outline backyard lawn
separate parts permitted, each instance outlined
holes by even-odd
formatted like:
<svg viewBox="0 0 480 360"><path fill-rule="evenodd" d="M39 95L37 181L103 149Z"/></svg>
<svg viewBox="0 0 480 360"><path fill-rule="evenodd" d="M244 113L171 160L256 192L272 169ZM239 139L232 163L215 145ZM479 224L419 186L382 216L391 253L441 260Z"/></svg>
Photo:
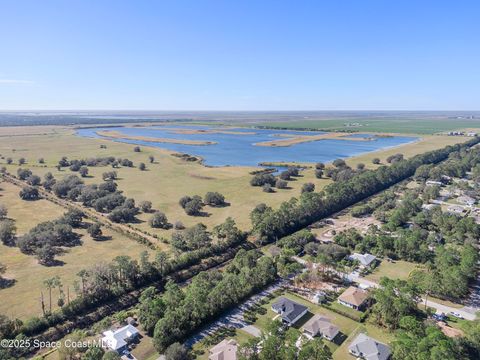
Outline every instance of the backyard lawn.
<svg viewBox="0 0 480 360"><path fill-rule="evenodd" d="M261 306L267 309L267 313L264 315L258 315L257 319L253 325L261 330L265 328L269 320L271 320L278 315L271 310L271 305L275 302L282 296L290 299L308 307L310 313L306 315L295 324L294 328L300 329L306 321L315 314L320 314L330 318L332 323L339 327L342 334L348 336L361 325L357 322L334 312L324 307L312 303L292 293L287 292L271 300L266 304ZM329 341L324 340L327 345L334 354L344 345L339 346ZM373 326L371 326L373 331L375 330Z"/></svg>
<svg viewBox="0 0 480 360"><path fill-rule="evenodd" d="M210 344L210 339L206 338L201 341L197 343L193 346L193 350L196 355L195 358L199 360L208 360L209 349L211 348L221 341L220 340L214 344ZM244 331L240 329L235 329L235 335L226 337L226 339L232 339L236 340L237 344L241 345L246 343L250 339L254 338L253 336ZM209 343L207 346L207 342Z"/></svg>
<svg viewBox="0 0 480 360"><path fill-rule="evenodd" d="M420 265L414 263L401 260L395 260L394 262L390 262L384 259L383 259L379 265L371 273L366 276L366 279L373 281L378 283L382 277L387 277L393 279L399 279L406 280L409 276L411 272L415 269L420 267Z"/></svg>

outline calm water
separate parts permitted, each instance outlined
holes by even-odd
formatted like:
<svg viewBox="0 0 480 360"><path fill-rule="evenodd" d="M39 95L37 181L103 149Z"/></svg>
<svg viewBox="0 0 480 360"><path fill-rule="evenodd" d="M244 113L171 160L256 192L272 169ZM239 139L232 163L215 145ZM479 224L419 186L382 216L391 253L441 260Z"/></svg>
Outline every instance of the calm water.
<svg viewBox="0 0 480 360"><path fill-rule="evenodd" d="M107 130L116 131L126 135L165 138L212 141L218 144L204 146L164 143L159 143L122 139L114 139L117 141L134 144L153 146L170 150L199 156L203 158L206 165L217 166L237 165L242 166L256 166L262 162L329 162L339 158L344 158L416 141L416 137L378 137L371 141L325 140L303 143L287 147L274 147L254 146L253 143L278 139L277 134L306 135L322 134L322 132L308 132L236 128L227 128L223 130L247 133L256 133L243 135L233 134L175 134L171 129L220 129L216 127L187 125L181 126L165 125L167 126L135 127L116 127L81 129L76 132L80 136L101 138L95 131ZM353 137L363 136L354 133Z"/></svg>

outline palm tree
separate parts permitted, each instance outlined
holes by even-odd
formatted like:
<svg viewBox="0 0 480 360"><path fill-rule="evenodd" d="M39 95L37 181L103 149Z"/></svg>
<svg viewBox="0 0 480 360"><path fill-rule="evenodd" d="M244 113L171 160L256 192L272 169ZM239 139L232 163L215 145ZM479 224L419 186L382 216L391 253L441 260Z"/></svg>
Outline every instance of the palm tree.
<svg viewBox="0 0 480 360"><path fill-rule="evenodd" d="M51 314L52 310L52 289L54 286L54 279L52 278L44 281L44 285L45 285L49 292L49 311Z"/></svg>
<svg viewBox="0 0 480 360"><path fill-rule="evenodd" d="M77 273L77 276L79 276L81 280L82 288L82 296L86 295L85 294L85 286L88 275L88 273L87 271L83 269Z"/></svg>

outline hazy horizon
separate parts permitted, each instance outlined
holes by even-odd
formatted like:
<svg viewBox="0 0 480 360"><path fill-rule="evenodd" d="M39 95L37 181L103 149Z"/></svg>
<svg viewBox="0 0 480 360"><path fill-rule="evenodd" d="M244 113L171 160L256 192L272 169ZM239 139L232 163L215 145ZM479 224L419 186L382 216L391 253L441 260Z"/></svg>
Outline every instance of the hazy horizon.
<svg viewBox="0 0 480 360"><path fill-rule="evenodd" d="M393 111L413 111L437 109L443 111L474 111L480 102L478 90L480 50L475 45L479 31L477 16L480 5L474 1L455 3L429 0L421 1L384 2L379 0L334 2L303 1L295 2L261 1L224 2L212 0L199 1L153 2L83 1L77 2L25 0L1 3L2 55L0 59L0 109L7 111L30 111L72 109L79 111L143 111L147 109L173 111L325 111Z"/></svg>

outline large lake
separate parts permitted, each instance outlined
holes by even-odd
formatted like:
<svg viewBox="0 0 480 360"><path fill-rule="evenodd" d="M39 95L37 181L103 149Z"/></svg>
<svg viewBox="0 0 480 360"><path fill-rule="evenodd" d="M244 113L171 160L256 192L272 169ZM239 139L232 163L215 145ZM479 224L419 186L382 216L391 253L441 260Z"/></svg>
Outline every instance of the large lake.
<svg viewBox="0 0 480 360"><path fill-rule="evenodd" d="M372 141L322 140L302 143L287 147L254 146L255 143L281 139L280 134L287 135L307 135L324 134L320 132L309 132L278 130L271 130L244 128L225 128L187 125L183 126L173 125L164 126L136 127L114 127L81 129L77 131L78 135L86 137L103 138L95 132L100 131L115 131L130 136L137 136L163 138L209 141L218 143L213 145L191 145L167 143L162 143L125 139L109 139L116 141L134 144L152 146L203 157L205 165L216 166L236 165L241 166L256 166L262 162L329 162L335 159L349 157L416 141L417 137L404 137L400 136L388 137L374 137ZM179 130L185 129L219 130L240 132L245 134L205 133L195 134L181 134L175 133L175 129ZM366 136L358 134L352 134L351 137Z"/></svg>

